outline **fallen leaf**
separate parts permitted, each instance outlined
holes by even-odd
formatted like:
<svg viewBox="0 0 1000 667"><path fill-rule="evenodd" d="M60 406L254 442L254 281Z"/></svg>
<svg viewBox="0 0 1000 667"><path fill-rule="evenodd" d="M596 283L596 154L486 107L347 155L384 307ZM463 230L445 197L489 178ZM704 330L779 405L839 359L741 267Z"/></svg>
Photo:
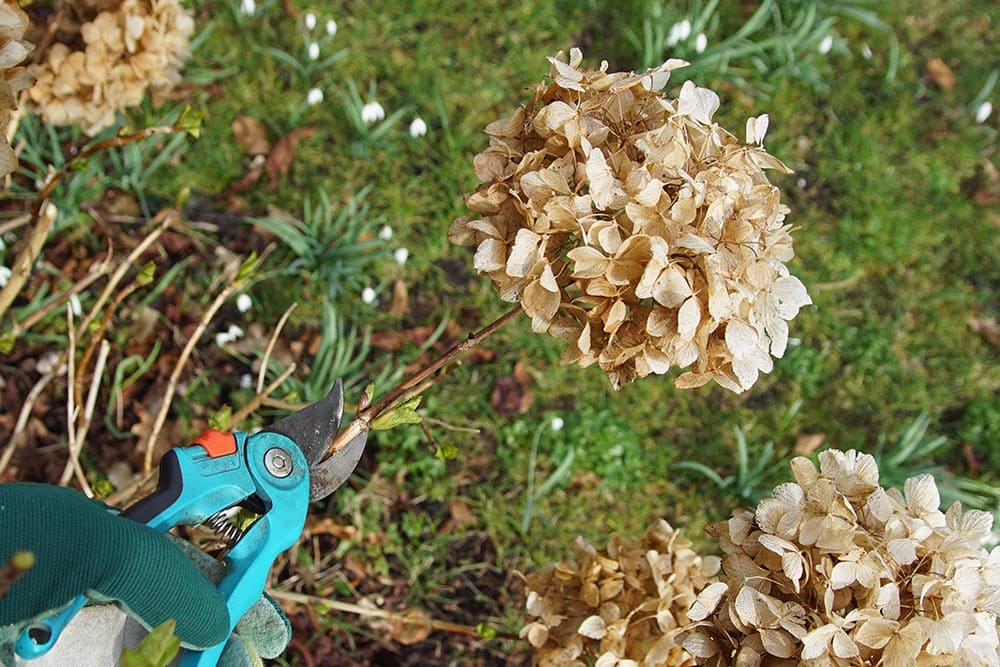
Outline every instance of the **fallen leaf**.
<svg viewBox="0 0 1000 667"><path fill-rule="evenodd" d="M825 439L825 434L820 433L814 434L806 434L799 437L796 441L794 447L795 453L804 456L809 455L821 446Z"/></svg>
<svg viewBox="0 0 1000 667"><path fill-rule="evenodd" d="M467 363L472 366L476 366L491 363L497 359L497 351L477 346L469 350L466 356Z"/></svg>
<svg viewBox="0 0 1000 667"><path fill-rule="evenodd" d="M296 147L298 142L314 134L317 129L314 125L296 128L283 137L272 147L267 156L264 167L269 179L268 190L275 190L278 186L279 180L287 177L291 166L296 157Z"/></svg>
<svg viewBox="0 0 1000 667"><path fill-rule="evenodd" d="M968 318L967 325L971 331L980 335L984 341L993 347L1000 347L1000 324L995 317L982 318L973 316Z"/></svg>
<svg viewBox="0 0 1000 667"><path fill-rule="evenodd" d="M945 90L951 89L955 84L955 77L952 70L944 61L937 57L932 57L925 62L925 73L940 89Z"/></svg>
<svg viewBox="0 0 1000 667"><path fill-rule="evenodd" d="M371 337L371 344L378 349L390 352L398 351L407 345L420 346L427 342L437 327L428 325L408 329L374 332Z"/></svg>
<svg viewBox="0 0 1000 667"><path fill-rule="evenodd" d="M230 123L236 141L247 155L251 156L268 154L271 149L271 143L268 137L267 127L261 120L248 116L241 116Z"/></svg>
<svg viewBox="0 0 1000 667"><path fill-rule="evenodd" d="M390 307L390 314L396 317L402 317L409 313L410 305L407 287L402 280L398 279L394 281L392 299Z"/></svg>
<svg viewBox="0 0 1000 667"><path fill-rule="evenodd" d="M413 645L424 641L431 633L431 626L426 622L431 619L425 610L418 608L407 611L404 615L406 620L402 619L394 619L391 623L389 629L389 636L399 643L405 645ZM413 621L408 622L409 618Z"/></svg>
<svg viewBox="0 0 1000 667"><path fill-rule="evenodd" d="M533 402L533 395L514 375L499 378L491 395L491 405L500 415L509 416L526 413L530 408Z"/></svg>

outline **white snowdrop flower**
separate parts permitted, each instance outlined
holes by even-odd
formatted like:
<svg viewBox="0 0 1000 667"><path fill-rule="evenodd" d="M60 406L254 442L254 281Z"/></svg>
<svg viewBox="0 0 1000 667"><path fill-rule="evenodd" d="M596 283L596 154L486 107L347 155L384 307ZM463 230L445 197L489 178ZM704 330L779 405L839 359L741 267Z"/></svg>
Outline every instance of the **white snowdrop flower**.
<svg viewBox="0 0 1000 667"><path fill-rule="evenodd" d="M553 431L559 431L563 428L564 424L564 420L559 417L554 417L551 422L551 427Z"/></svg>
<svg viewBox="0 0 1000 667"><path fill-rule="evenodd" d="M236 300L236 305L237 309L240 313L244 313L248 312L251 308L253 304L252 298L246 293L241 293Z"/></svg>
<svg viewBox="0 0 1000 667"><path fill-rule="evenodd" d="M311 88L307 94L307 103L310 107L320 103L324 100L324 95L322 91L318 88Z"/></svg>
<svg viewBox="0 0 1000 667"><path fill-rule="evenodd" d="M338 27L336 21L330 18L326 23L325 28L326 33L331 37L335 35Z"/></svg>
<svg viewBox="0 0 1000 667"><path fill-rule="evenodd" d="M82 313L82 305L78 295L74 294L70 296L69 302L70 308L72 312L75 317L80 317Z"/></svg>
<svg viewBox="0 0 1000 667"><path fill-rule="evenodd" d="M241 0L240 5L240 13L246 16L254 16L256 11L256 7L255 0Z"/></svg>
<svg viewBox="0 0 1000 667"><path fill-rule="evenodd" d="M671 28L666 42L667 46L672 46L688 38L691 31L691 25L689 20L685 19L674 24Z"/></svg>
<svg viewBox="0 0 1000 667"><path fill-rule="evenodd" d="M367 102L362 108L361 113L361 119L366 125L370 125L382 120L385 118L385 110L379 102L375 101Z"/></svg>
<svg viewBox="0 0 1000 667"><path fill-rule="evenodd" d="M250 389L253 385L253 379L252 374L246 373L241 375L239 384L241 389Z"/></svg>
<svg viewBox="0 0 1000 667"><path fill-rule="evenodd" d="M393 234L393 229L388 225L384 225L380 230L378 235L380 239L384 240L388 240L392 238Z"/></svg>
<svg viewBox="0 0 1000 667"><path fill-rule="evenodd" d="M427 131L427 126L425 121L421 118L417 117L411 123L409 127L409 133L412 138L417 138L426 135Z"/></svg>
<svg viewBox="0 0 1000 667"><path fill-rule="evenodd" d="M396 262L400 265L404 265L408 258L409 253L408 249L404 247L400 247L395 250L393 255Z"/></svg>
<svg viewBox="0 0 1000 667"><path fill-rule="evenodd" d="M9 267L0 265L0 288L6 286L10 279L12 275L12 271Z"/></svg>
<svg viewBox="0 0 1000 667"><path fill-rule="evenodd" d="M36 362L36 370L41 374L45 375L55 370L60 360L59 354L51 351L42 355Z"/></svg>
<svg viewBox="0 0 1000 667"><path fill-rule="evenodd" d="M223 347L233 341L233 339L228 332L217 332L215 335L215 341L217 346Z"/></svg>
<svg viewBox="0 0 1000 667"><path fill-rule="evenodd" d="M377 295L374 289L370 286L366 286L362 291L361 296L363 302L370 305L376 303Z"/></svg>
<svg viewBox="0 0 1000 667"><path fill-rule="evenodd" d="M862 47L861 53L864 59L868 60L872 58L873 53L869 45L866 42Z"/></svg>
<svg viewBox="0 0 1000 667"><path fill-rule="evenodd" d="M982 124L989 118L992 113L993 109L992 103L988 101L984 101L976 108L975 117L976 122Z"/></svg>
<svg viewBox="0 0 1000 667"><path fill-rule="evenodd" d="M313 42L309 44L308 51L308 55L309 59L314 61L319 59L320 51L319 43Z"/></svg>
<svg viewBox="0 0 1000 667"><path fill-rule="evenodd" d="M244 335L244 330L236 324L232 324L229 328L227 333L233 341L243 337Z"/></svg>
<svg viewBox="0 0 1000 667"><path fill-rule="evenodd" d="M696 36L694 47L697 53L703 53L707 46L707 37L704 33L700 33Z"/></svg>
<svg viewBox="0 0 1000 667"><path fill-rule="evenodd" d="M796 180L796 183L797 187L801 188L805 188L807 184L806 178L800 177Z"/></svg>
<svg viewBox="0 0 1000 667"><path fill-rule="evenodd" d="M317 24L317 19L314 13L310 12L304 15L304 23L306 28L311 31L315 29Z"/></svg>
<svg viewBox="0 0 1000 667"><path fill-rule="evenodd" d="M833 45L833 35L827 34L820 43L818 47L819 53L823 55L829 53Z"/></svg>
<svg viewBox="0 0 1000 667"><path fill-rule="evenodd" d="M787 347L792 348L790 347L795 347L800 346L802 342L801 338L795 337L789 337L787 343Z"/></svg>

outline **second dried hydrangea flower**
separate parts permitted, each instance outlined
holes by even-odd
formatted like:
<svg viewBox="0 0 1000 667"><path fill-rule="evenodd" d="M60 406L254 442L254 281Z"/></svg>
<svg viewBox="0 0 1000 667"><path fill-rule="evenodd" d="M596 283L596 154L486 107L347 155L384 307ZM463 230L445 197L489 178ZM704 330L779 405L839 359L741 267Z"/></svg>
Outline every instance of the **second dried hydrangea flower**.
<svg viewBox="0 0 1000 667"><path fill-rule="evenodd" d="M746 389L784 353L788 337L787 321L810 301L803 284L784 267L794 254L779 190L765 177L764 169L789 170L761 147L766 117L748 121L748 146L710 120L719 102L714 92L686 83L676 101L659 94L671 71L687 63L674 59L642 74L606 72L607 62L597 70L581 70L582 53L573 48L568 63L551 57L551 83L539 83L529 104L485 128L491 144L473 163L482 185L467 198L467 206L480 217L462 217L452 224L448 237L458 245L476 245L475 268L490 277L503 300L521 303L535 331L548 333L568 343L562 361L587 366L597 363L617 388L640 376L665 373L672 367L694 367L676 380L685 389L713 381L737 393Z"/></svg>

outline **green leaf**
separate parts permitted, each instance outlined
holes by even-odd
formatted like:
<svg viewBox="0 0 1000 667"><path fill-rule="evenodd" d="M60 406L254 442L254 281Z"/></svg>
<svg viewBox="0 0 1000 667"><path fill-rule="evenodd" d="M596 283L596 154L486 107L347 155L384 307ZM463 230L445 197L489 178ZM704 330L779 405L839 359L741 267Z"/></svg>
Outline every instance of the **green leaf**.
<svg viewBox="0 0 1000 667"><path fill-rule="evenodd" d="M479 623L476 627L476 633L481 637L488 640L496 638L497 633L496 629L486 623Z"/></svg>
<svg viewBox="0 0 1000 667"><path fill-rule="evenodd" d="M258 261L258 256L255 250L244 260L239 269L235 281L238 284L245 282L257 269Z"/></svg>
<svg viewBox="0 0 1000 667"><path fill-rule="evenodd" d="M422 417L416 411L422 397L418 396L406 401L398 406L387 412L382 414L372 421L371 426L372 430L387 430L403 424L417 424L422 421Z"/></svg>
<svg viewBox="0 0 1000 667"><path fill-rule="evenodd" d="M227 429L230 423L232 416L232 408L228 405L224 405L209 417L209 426L214 429L223 430Z"/></svg>
<svg viewBox="0 0 1000 667"><path fill-rule="evenodd" d="M187 133L193 137L198 138L200 133L205 114L202 112L194 110L189 106L184 109L174 127L176 129Z"/></svg>
<svg viewBox="0 0 1000 667"><path fill-rule="evenodd" d="M155 276L155 265L153 262L149 262L143 266L137 275L135 281L138 286L145 286L151 284Z"/></svg>
<svg viewBox="0 0 1000 667"><path fill-rule="evenodd" d="M149 633L135 649L126 648L122 654L119 667L166 667L178 653L180 646L180 640L174 635L175 621L171 618Z"/></svg>
<svg viewBox="0 0 1000 667"><path fill-rule="evenodd" d="M0 354L9 354L12 352L16 339L15 334L8 332L0 337Z"/></svg>
<svg viewBox="0 0 1000 667"><path fill-rule="evenodd" d="M92 485L92 489L96 498L105 498L110 495L116 490L114 486L110 481L103 479Z"/></svg>
<svg viewBox="0 0 1000 667"><path fill-rule="evenodd" d="M450 442L437 445L435 452L435 458L436 458L442 461L448 461L456 458L458 454L458 450L457 446Z"/></svg>

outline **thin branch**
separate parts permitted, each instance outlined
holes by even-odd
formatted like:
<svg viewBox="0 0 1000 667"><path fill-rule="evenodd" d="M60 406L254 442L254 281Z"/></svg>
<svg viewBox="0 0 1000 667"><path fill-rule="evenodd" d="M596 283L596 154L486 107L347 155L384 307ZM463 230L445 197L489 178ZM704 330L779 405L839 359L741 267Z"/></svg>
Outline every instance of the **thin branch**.
<svg viewBox="0 0 1000 667"><path fill-rule="evenodd" d="M264 402L292 373L297 368L294 362L269 385L264 390L259 392L254 398L242 406L237 412L233 413L225 427L227 429L234 425L238 425L249 415L260 407Z"/></svg>
<svg viewBox="0 0 1000 667"><path fill-rule="evenodd" d="M194 349L206 330L213 317L239 286L235 276L219 293L202 316L197 326L181 352L171 374L152 428L143 445L144 449L144 472L149 472L152 467L155 444L164 425L174 397L180 377Z"/></svg>
<svg viewBox="0 0 1000 667"><path fill-rule="evenodd" d="M27 425L36 402L50 382L56 377L66 372L66 367L60 359L49 372L43 375L28 393L19 413L17 421L6 447L0 459L0 475L6 469L14 453L24 438Z"/></svg>
<svg viewBox="0 0 1000 667"><path fill-rule="evenodd" d="M438 358L416 371L374 403L360 410L348 426L339 433L326 454L327 457L342 448L356 436L369 430L371 422L385 412L390 410L423 390L424 383L435 373L497 331L522 312L522 307L518 305L464 340L455 344Z"/></svg>
<svg viewBox="0 0 1000 667"><path fill-rule="evenodd" d="M93 497L93 493L80 469L78 457L79 451L76 442L77 433L76 420L79 410L72 385L72 379L75 373L75 347L76 343L74 331L74 322L72 309L68 304L66 309L67 317L68 352L67 357L68 379L66 396L67 406L67 432L69 455L69 461L66 468L71 472L68 477L65 470L63 476L60 481L61 485L66 485L73 472L77 472L78 479L85 494L89 497Z"/></svg>
<svg viewBox="0 0 1000 667"><path fill-rule="evenodd" d="M36 198L32 207L30 226L26 239L11 268L12 272L7 284L0 291L0 320L4 317L30 276L32 268L43 247L59 211L47 200L64 176L94 154L109 148L118 147L150 136L181 131L174 126L156 126L125 135L120 135L97 143L87 148L50 176Z"/></svg>
<svg viewBox="0 0 1000 667"><path fill-rule="evenodd" d="M265 350L257 379L257 391L259 395L263 389L268 362L278 339L278 337L292 312L296 309L299 303L295 302L288 307L279 320Z"/></svg>
<svg viewBox="0 0 1000 667"><path fill-rule="evenodd" d="M74 472L88 496L92 496L79 463L79 457L92 421L100 386L110 349L110 344L102 338L94 370L93 375L82 417L77 427L77 432L70 453L70 457L64 469L60 484L65 486ZM66 391L75 392L75 386L68 386Z"/></svg>
<svg viewBox="0 0 1000 667"><path fill-rule="evenodd" d="M411 625L427 627L432 629L461 634L484 639L476 627L380 609L364 607L356 604L314 596L269 588L266 593L277 599L304 605L320 605L340 611L367 617L385 619ZM520 640L518 636L511 633L497 632L495 637L513 640Z"/></svg>

